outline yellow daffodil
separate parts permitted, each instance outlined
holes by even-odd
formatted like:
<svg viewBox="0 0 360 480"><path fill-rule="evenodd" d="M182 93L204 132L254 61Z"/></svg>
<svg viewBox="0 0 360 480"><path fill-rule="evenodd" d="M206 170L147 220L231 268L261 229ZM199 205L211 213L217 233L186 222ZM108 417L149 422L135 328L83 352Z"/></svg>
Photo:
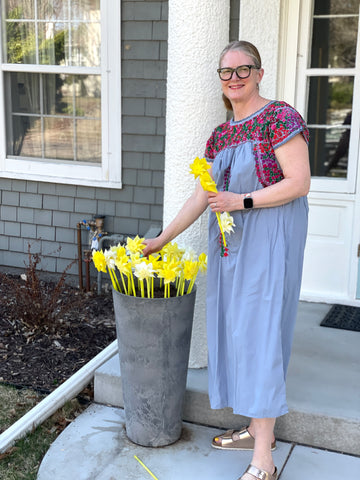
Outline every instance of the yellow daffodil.
<svg viewBox="0 0 360 480"><path fill-rule="evenodd" d="M161 264L162 260L161 261L161 256L158 254L154 255L149 255L148 260L153 266L155 272L158 269Z"/></svg>
<svg viewBox="0 0 360 480"><path fill-rule="evenodd" d="M223 231L226 233L230 233L229 234L234 232L233 228L235 225L233 219L233 218L228 212L224 212L220 215L220 219Z"/></svg>
<svg viewBox="0 0 360 480"><path fill-rule="evenodd" d="M116 246L111 247L112 250L116 252L116 258L118 259L125 255L126 255L126 248L120 244L119 244Z"/></svg>
<svg viewBox="0 0 360 480"><path fill-rule="evenodd" d="M125 292L125 294L129 294L132 289L132 286L129 292L129 285L131 286L132 284L131 278L132 276L132 267L128 257L126 253L119 256L118 257L115 262L116 266L119 270L122 282L123 288ZM125 274L128 279L128 284L126 284L124 277Z"/></svg>
<svg viewBox="0 0 360 480"><path fill-rule="evenodd" d="M190 166L190 173L191 173L197 178L206 172L208 172L206 171L212 167L207 163L207 162L205 158L200 159L198 156Z"/></svg>
<svg viewBox="0 0 360 480"><path fill-rule="evenodd" d="M170 260L166 262L164 262L158 272L159 277L164 279L164 283L166 284L172 282L174 282L179 273L180 262L173 259Z"/></svg>
<svg viewBox="0 0 360 480"><path fill-rule="evenodd" d="M143 243L144 239L145 238L140 238L137 234L136 237L133 239L129 237L127 237L126 249L129 253L133 254L137 253L141 253L143 249L147 246Z"/></svg>
<svg viewBox="0 0 360 480"><path fill-rule="evenodd" d="M143 257L140 250L136 246L141 240L138 236L134 243L128 242L126 247L121 245L113 246L104 251L92 251L92 258L95 266L98 270L109 274L114 289L127 295L138 295L135 287L134 276L137 277L137 285L142 297L145 297L145 284L148 298L154 298L154 276L160 279L160 288L164 288L164 298L170 297L170 287L172 283L177 290L177 295L184 295L185 284L189 285L186 293L190 293L193 286L199 269L206 271L206 254L202 254L198 257L192 248L180 248L175 242L167 244L159 254L151 255L147 258ZM130 249L134 248L136 252L131 254Z"/></svg>
<svg viewBox="0 0 360 480"><path fill-rule="evenodd" d="M205 273L207 269L207 255L205 253L201 253L199 256L199 268L201 272L201 273Z"/></svg>
<svg viewBox="0 0 360 480"><path fill-rule="evenodd" d="M166 244L161 251L161 254L164 259L171 258L181 258L182 254L183 254L184 250L180 248L176 242L171 242L167 244Z"/></svg>
<svg viewBox="0 0 360 480"><path fill-rule="evenodd" d="M129 259L126 255L120 256L122 257L117 258L115 262L116 266L121 273L128 275L129 271L131 271L131 262L130 264Z"/></svg>
<svg viewBox="0 0 360 480"><path fill-rule="evenodd" d="M186 261L184 262L183 271L183 275L185 280L192 280L192 278L196 276L198 271L199 265L200 264L196 261Z"/></svg>
<svg viewBox="0 0 360 480"><path fill-rule="evenodd" d="M130 261L133 266L135 266L137 264L142 262L143 261L143 257L141 253L139 252L135 252L137 253L130 254Z"/></svg>
<svg viewBox="0 0 360 480"><path fill-rule="evenodd" d="M96 269L99 271L106 273L106 263L105 256L102 250L98 251L93 250L92 255L92 259Z"/></svg>
<svg viewBox="0 0 360 480"><path fill-rule="evenodd" d="M215 181L211 177L208 171L210 166L205 159L201 159L201 160L197 157L191 166L191 173L194 173L195 178L200 177L200 183L203 189L211 192L218 193ZM219 226L221 234L222 241L221 254L223 256L228 256L228 250L226 244L225 233L232 233L233 231L232 227L235 225L231 216L226 212L227 214L222 221L221 219L220 212L215 212ZM207 166L204 165L204 160Z"/></svg>
<svg viewBox="0 0 360 480"><path fill-rule="evenodd" d="M201 185L205 191L208 191L216 193L218 192L216 185L216 184L208 172L206 172L200 177L200 181Z"/></svg>

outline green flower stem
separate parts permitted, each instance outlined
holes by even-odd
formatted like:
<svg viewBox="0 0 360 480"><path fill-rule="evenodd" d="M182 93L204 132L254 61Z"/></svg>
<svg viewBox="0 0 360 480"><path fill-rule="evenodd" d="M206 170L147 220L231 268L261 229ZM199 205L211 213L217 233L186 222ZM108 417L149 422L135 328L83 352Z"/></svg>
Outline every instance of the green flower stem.
<svg viewBox="0 0 360 480"><path fill-rule="evenodd" d="M122 281L122 283L124 290L125 294L128 295L128 291L126 285L124 277L122 272L120 272L121 277Z"/></svg>
<svg viewBox="0 0 360 480"><path fill-rule="evenodd" d="M183 277L179 278L177 280L177 291L176 296L179 296L180 294L181 286L183 281Z"/></svg>
<svg viewBox="0 0 360 480"><path fill-rule="evenodd" d="M139 279L141 293L141 297L144 298L145 296L144 285L144 281Z"/></svg>
<svg viewBox="0 0 360 480"><path fill-rule="evenodd" d="M148 278L146 278L147 290L147 297L150 298L151 298L151 286L150 279Z"/></svg>
<svg viewBox="0 0 360 480"><path fill-rule="evenodd" d="M189 286L187 290L187 294L190 294L194 285L195 281L196 280L199 269L199 263L196 270L196 271L193 277L190 282Z"/></svg>
<svg viewBox="0 0 360 480"><path fill-rule="evenodd" d="M121 289L117 278L114 271L112 269L108 268L108 272L112 282L113 288L117 291L121 292Z"/></svg>
<svg viewBox="0 0 360 480"><path fill-rule="evenodd" d="M133 291L133 296L137 297L136 296L136 291L135 287L134 280L132 272L130 274L131 283Z"/></svg>
<svg viewBox="0 0 360 480"><path fill-rule="evenodd" d="M220 230L222 235L224 247L226 247L226 245L225 234L221 223L220 214L219 212L216 212L216 214Z"/></svg>

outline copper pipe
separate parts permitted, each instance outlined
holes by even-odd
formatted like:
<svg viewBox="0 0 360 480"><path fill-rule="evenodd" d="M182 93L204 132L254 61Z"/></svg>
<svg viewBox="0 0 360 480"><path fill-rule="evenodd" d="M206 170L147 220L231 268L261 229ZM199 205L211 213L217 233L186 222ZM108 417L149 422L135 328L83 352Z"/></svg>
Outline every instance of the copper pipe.
<svg viewBox="0 0 360 480"><path fill-rule="evenodd" d="M91 250L85 250L84 253L84 258L86 270L86 292L89 292L90 290L90 265L92 253Z"/></svg>
<svg viewBox="0 0 360 480"><path fill-rule="evenodd" d="M82 262L82 255L81 236L81 222L77 222L77 234L78 254L78 265L79 283L79 287L80 291L83 291L83 281Z"/></svg>

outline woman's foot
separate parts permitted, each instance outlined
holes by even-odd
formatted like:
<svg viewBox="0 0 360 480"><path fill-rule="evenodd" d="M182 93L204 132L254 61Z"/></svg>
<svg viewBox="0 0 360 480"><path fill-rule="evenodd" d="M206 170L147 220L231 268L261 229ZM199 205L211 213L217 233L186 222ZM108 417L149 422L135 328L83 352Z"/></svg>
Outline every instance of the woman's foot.
<svg viewBox="0 0 360 480"><path fill-rule="evenodd" d="M217 449L242 451L247 450L253 450L255 443L255 439L250 430L250 427L245 427L239 431L229 430L224 433L217 436L213 438L212 442L212 446ZM274 436L271 448L272 451L276 449L276 442Z"/></svg>
<svg viewBox="0 0 360 480"><path fill-rule="evenodd" d="M275 466L271 466L268 470L261 469L251 464L250 464L244 473L238 480L252 480L256 479L263 480L277 480L278 476L277 468ZM273 472L274 473L269 473L269 472Z"/></svg>

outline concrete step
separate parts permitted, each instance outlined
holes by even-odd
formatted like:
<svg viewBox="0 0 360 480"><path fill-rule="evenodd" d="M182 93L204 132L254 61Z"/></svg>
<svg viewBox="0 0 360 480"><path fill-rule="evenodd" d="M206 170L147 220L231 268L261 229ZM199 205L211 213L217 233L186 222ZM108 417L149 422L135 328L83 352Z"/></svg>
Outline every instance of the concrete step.
<svg viewBox="0 0 360 480"><path fill-rule="evenodd" d="M246 451L240 452L222 451L211 448L210 439L219 433L218 429L211 428L184 422L182 434L178 442L166 447L158 448L142 447L131 442L126 436L124 411L118 408L93 404L63 431L51 446L43 460L38 473L37 480L127 480L151 479L150 475L134 457L136 455L150 471L154 478L161 480L184 480L237 479L251 461L252 452ZM280 480L323 480L354 479L360 468L360 458L278 441L277 448L273 454L274 461L280 473Z"/></svg>
<svg viewBox="0 0 360 480"><path fill-rule="evenodd" d="M301 302L295 334L292 358L290 363L287 383L289 414L279 418L276 425L276 437L282 440L358 455L360 451L360 333L321 327L320 322L329 309L329 305L305 303ZM183 420L190 422L220 428L239 428L249 422L247 418L233 414L231 409L211 410L207 390L207 369L189 369L184 406ZM95 402L116 407L123 407L120 366L117 355L95 372Z"/></svg>

